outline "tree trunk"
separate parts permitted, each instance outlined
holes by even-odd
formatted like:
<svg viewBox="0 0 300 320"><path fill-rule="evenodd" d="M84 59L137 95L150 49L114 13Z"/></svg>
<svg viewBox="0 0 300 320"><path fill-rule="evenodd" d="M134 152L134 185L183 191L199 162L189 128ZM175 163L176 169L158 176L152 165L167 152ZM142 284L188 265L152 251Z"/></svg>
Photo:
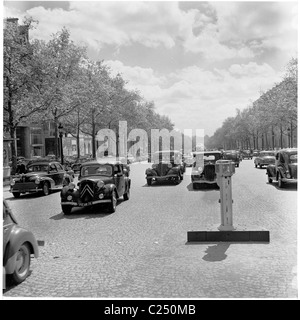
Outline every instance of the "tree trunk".
<svg viewBox="0 0 300 320"><path fill-rule="evenodd" d="M292 121L291 119L290 126L291 126L290 129L291 129L290 132L291 136L290 134L290 147L293 148L293 128Z"/></svg>
<svg viewBox="0 0 300 320"><path fill-rule="evenodd" d="M283 132L282 125L280 125L280 146L281 150L283 147Z"/></svg>
<svg viewBox="0 0 300 320"><path fill-rule="evenodd" d="M77 113L77 131L76 136L77 152L77 159L81 158L80 157L80 124L79 113L80 113L78 108Z"/></svg>

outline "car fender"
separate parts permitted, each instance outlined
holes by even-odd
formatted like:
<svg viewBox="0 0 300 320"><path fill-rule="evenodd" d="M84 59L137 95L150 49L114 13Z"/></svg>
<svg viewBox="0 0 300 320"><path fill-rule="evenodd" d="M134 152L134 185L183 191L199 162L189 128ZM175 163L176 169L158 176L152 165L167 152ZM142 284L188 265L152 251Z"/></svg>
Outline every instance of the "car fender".
<svg viewBox="0 0 300 320"><path fill-rule="evenodd" d="M55 185L55 183L53 179L48 177L41 177L39 178L40 182L40 186L41 185L45 182L47 182L45 181L49 182L50 186L50 188L53 188Z"/></svg>
<svg viewBox="0 0 300 320"><path fill-rule="evenodd" d="M15 267L17 255L17 251L23 243L28 243L30 248L31 254L33 254L35 258L38 258L39 254L38 244L32 232L29 231L16 225L12 228L7 246L6 246L4 254L4 259L3 263L5 268L5 273L9 274L13 273Z"/></svg>
<svg viewBox="0 0 300 320"><path fill-rule="evenodd" d="M106 191L110 194L108 195L111 195L113 190L115 190L117 194L117 197L119 197L119 195L116 187L115 184L109 184L105 185L105 187Z"/></svg>
<svg viewBox="0 0 300 320"><path fill-rule="evenodd" d="M145 173L147 176L156 176L157 174L155 170L153 169L148 168Z"/></svg>

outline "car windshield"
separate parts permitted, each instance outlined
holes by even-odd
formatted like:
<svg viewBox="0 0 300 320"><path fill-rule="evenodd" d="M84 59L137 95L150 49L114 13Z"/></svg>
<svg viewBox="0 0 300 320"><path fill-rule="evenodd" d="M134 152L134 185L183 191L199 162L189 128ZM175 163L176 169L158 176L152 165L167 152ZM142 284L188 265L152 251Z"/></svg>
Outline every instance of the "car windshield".
<svg viewBox="0 0 300 320"><path fill-rule="evenodd" d="M48 165L36 164L35 165L31 165L27 167L27 171L30 172L48 172Z"/></svg>
<svg viewBox="0 0 300 320"><path fill-rule="evenodd" d="M260 153L261 158L262 157L269 156L275 156L275 153L273 152L264 152Z"/></svg>
<svg viewBox="0 0 300 320"><path fill-rule="evenodd" d="M82 176L97 175L111 176L112 174L112 167L109 165L104 165L99 164L95 165L85 166L81 168L81 174Z"/></svg>
<svg viewBox="0 0 300 320"><path fill-rule="evenodd" d="M172 152L159 152L154 154L154 158L155 162L164 161L168 162L173 161L180 161L181 157L181 154Z"/></svg>
<svg viewBox="0 0 300 320"><path fill-rule="evenodd" d="M297 154L291 154L290 157L290 163L297 163Z"/></svg>

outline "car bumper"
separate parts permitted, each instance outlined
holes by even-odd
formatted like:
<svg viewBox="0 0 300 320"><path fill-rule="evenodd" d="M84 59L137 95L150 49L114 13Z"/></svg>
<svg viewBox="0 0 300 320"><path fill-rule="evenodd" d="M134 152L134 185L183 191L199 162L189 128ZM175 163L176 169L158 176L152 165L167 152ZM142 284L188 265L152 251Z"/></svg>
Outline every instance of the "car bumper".
<svg viewBox="0 0 300 320"><path fill-rule="evenodd" d="M215 184L218 182L215 180L212 181L208 180L192 180L192 183L195 184Z"/></svg>
<svg viewBox="0 0 300 320"><path fill-rule="evenodd" d="M42 191L42 188L37 187L35 188L11 188L10 191L12 193L33 193L37 192Z"/></svg>
<svg viewBox="0 0 300 320"><path fill-rule="evenodd" d="M67 201L61 202L61 205L64 206L85 207L100 204L107 203L111 203L111 200L109 199L100 199L102 200L97 200L84 203L80 202Z"/></svg>
<svg viewBox="0 0 300 320"><path fill-rule="evenodd" d="M282 182L287 183L297 183L297 179L294 179L282 178Z"/></svg>
<svg viewBox="0 0 300 320"><path fill-rule="evenodd" d="M173 175L161 176L147 176L146 179L151 179L155 181L169 180L172 179L176 178L176 179L178 178L178 174L171 174Z"/></svg>

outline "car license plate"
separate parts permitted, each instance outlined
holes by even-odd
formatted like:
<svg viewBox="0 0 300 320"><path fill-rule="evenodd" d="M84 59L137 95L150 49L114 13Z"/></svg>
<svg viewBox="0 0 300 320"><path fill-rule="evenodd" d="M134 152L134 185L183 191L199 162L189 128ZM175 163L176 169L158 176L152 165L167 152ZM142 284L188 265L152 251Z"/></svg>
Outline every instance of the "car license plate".
<svg viewBox="0 0 300 320"><path fill-rule="evenodd" d="M86 203L79 203L79 206L83 206L81 207L92 205L92 202L88 202Z"/></svg>

